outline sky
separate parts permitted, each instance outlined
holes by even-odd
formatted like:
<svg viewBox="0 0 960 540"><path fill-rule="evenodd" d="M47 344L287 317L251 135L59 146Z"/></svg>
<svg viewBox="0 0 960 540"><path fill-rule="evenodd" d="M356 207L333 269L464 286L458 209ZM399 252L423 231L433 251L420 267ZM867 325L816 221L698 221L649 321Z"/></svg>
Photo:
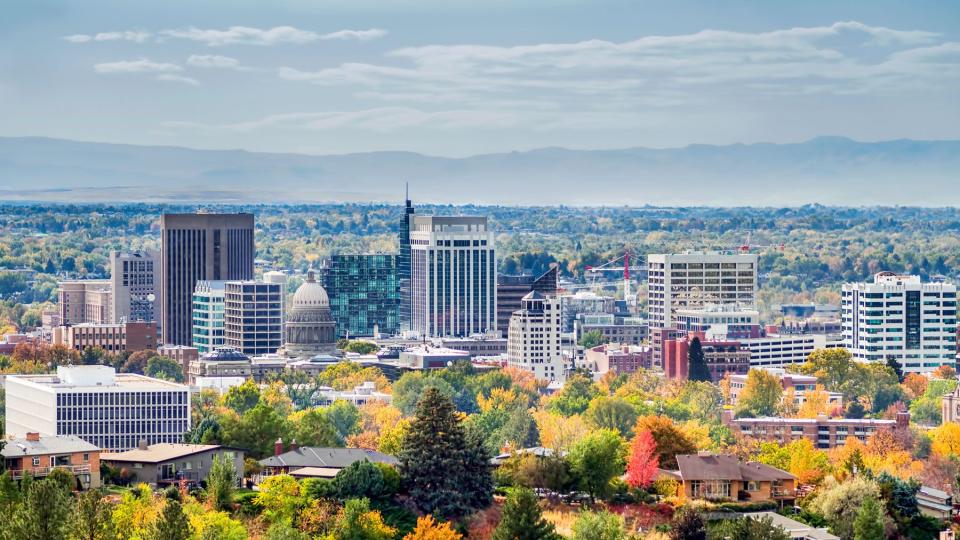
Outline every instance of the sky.
<svg viewBox="0 0 960 540"><path fill-rule="evenodd" d="M5 0L0 19L0 136L43 136L87 141L320 154L391 150L457 156L558 146L582 149L803 141L820 135L839 135L865 141L900 139L960 139L960 3L951 1L825 0L788 1L646 0L443 0L182 1L178 0L97 1Z"/></svg>

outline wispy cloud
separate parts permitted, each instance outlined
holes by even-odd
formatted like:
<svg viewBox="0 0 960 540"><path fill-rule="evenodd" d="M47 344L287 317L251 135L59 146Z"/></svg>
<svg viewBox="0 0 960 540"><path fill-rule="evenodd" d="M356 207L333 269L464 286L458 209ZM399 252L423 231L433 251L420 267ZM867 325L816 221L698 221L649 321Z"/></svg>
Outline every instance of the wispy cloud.
<svg viewBox="0 0 960 540"><path fill-rule="evenodd" d="M189 85L194 86L199 86L200 82L194 78L168 73L157 75L156 79L160 81L175 82Z"/></svg>
<svg viewBox="0 0 960 540"><path fill-rule="evenodd" d="M93 41L127 41L139 43L143 43L151 37L151 33L143 31L129 31L119 31L103 32L95 34L77 34L66 36L62 39L72 43L87 43Z"/></svg>
<svg viewBox="0 0 960 540"><path fill-rule="evenodd" d="M382 107L364 110L275 114L252 120L227 124L207 124L188 121L169 121L162 124L166 128L201 131L215 133L219 132L250 133L271 129L320 131L338 129L354 129L381 132L390 132L411 127L426 126L441 129L508 127L515 124L518 119L515 115L501 111L457 110L426 111L408 107Z"/></svg>
<svg viewBox="0 0 960 540"><path fill-rule="evenodd" d="M137 60L126 60L113 62L101 63L94 65L94 70L99 73L163 73L178 72L184 69L177 64L161 62L155 62L145 58L141 58Z"/></svg>
<svg viewBox="0 0 960 540"><path fill-rule="evenodd" d="M187 60L187 64L195 67L212 68L240 69L240 61L231 57L216 55L190 55Z"/></svg>
<svg viewBox="0 0 960 540"><path fill-rule="evenodd" d="M364 41L378 38L386 35L386 31L380 29L358 30L344 30L323 34L308 30L304 30L289 26L279 26L267 29L241 26L233 26L224 30L216 29L204 29L193 27L182 29L163 30L159 34L167 38L185 39L200 42L212 47L240 44L267 46L282 44L301 44L322 40L351 39Z"/></svg>

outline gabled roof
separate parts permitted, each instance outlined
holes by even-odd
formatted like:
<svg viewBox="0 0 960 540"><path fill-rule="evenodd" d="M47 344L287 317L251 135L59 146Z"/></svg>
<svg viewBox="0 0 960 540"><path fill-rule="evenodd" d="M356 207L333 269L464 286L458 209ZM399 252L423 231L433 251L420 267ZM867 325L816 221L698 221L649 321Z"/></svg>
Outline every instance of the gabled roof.
<svg viewBox="0 0 960 540"><path fill-rule="evenodd" d="M694 455L677 455L676 458L680 469L676 472L684 481L697 480L729 480L752 481L767 481L795 479L796 477L785 471L757 462L741 462L733 455L703 454Z"/></svg>
<svg viewBox="0 0 960 540"><path fill-rule="evenodd" d="M96 446L75 436L41 436L38 441L31 441L24 438L13 438L8 440L0 453L5 458L13 458L25 456L36 456L85 452L97 452L101 450Z"/></svg>
<svg viewBox="0 0 960 540"><path fill-rule="evenodd" d="M301 447L276 456L272 456L259 461L260 464L266 467L285 467L292 468L311 467L343 469L347 467L353 463L364 459L377 463L383 463L394 465L398 463L395 457L371 450L348 448Z"/></svg>

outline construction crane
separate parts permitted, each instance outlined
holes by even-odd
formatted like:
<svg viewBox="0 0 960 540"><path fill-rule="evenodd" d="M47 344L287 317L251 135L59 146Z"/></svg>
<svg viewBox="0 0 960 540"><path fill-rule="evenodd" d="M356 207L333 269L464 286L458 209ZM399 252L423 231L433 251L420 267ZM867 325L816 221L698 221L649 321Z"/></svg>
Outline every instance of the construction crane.
<svg viewBox="0 0 960 540"><path fill-rule="evenodd" d="M595 284L596 277L600 274L606 272L623 272L624 276L624 291L625 299L629 299L631 295L631 284L630 277L631 271L637 272L641 272L646 269L642 267L630 267L630 251L625 251L623 255L596 266L586 266L585 271L586 276L590 281L591 285Z"/></svg>
<svg viewBox="0 0 960 540"><path fill-rule="evenodd" d="M751 232L748 231L745 243L735 247L736 250L742 253L748 253L754 249L777 249L782 252L784 251L785 245L784 243L767 245L753 244L751 242Z"/></svg>

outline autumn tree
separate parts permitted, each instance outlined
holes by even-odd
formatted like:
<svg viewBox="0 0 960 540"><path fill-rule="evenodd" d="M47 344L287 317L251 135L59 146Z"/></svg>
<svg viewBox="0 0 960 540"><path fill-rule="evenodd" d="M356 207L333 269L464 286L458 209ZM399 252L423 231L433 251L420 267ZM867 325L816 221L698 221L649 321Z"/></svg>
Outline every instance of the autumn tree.
<svg viewBox="0 0 960 540"><path fill-rule="evenodd" d="M113 540L115 536L113 528L111 504L104 499L98 490L89 490L78 495L76 508L71 514L67 526L68 537L72 540Z"/></svg>
<svg viewBox="0 0 960 540"><path fill-rule="evenodd" d="M705 523L699 512L691 508L686 508L676 513L671 523L671 528L669 534L670 540L707 540L707 532Z"/></svg>
<svg viewBox="0 0 960 540"><path fill-rule="evenodd" d="M819 414L828 415L830 406L829 401L829 396L823 386L818 384L813 391L809 391L804 394L804 401L801 405L797 413L797 418L816 418Z"/></svg>
<svg viewBox="0 0 960 540"><path fill-rule="evenodd" d="M696 445L681 429L677 427L671 419L663 416L648 415L639 418L634 428L635 433L646 431L650 432L656 444L658 455L658 460L661 467L674 470L677 466L676 455L696 453L697 449Z"/></svg>
<svg viewBox="0 0 960 540"><path fill-rule="evenodd" d="M453 529L450 522L437 522L431 515L418 517L416 526L413 531L404 536L403 540L461 540L464 536Z"/></svg>
<svg viewBox="0 0 960 540"><path fill-rule="evenodd" d="M783 394L781 382L777 376L765 370L751 369L748 374L744 387L740 394L736 410L736 417L754 417L769 416L775 414L780 404Z"/></svg>
<svg viewBox="0 0 960 540"><path fill-rule="evenodd" d="M632 436L632 429L637 419L638 415L635 407L625 400L601 396L592 400L583 416L594 428L614 430L624 437Z"/></svg>
<svg viewBox="0 0 960 540"><path fill-rule="evenodd" d="M552 397L547 405L547 409L567 417L585 412L593 398L599 395L599 390L590 378L580 373L575 373L567 379L562 390Z"/></svg>
<svg viewBox="0 0 960 540"><path fill-rule="evenodd" d="M368 499L352 499L345 502L344 506L340 513L331 535L332 540L393 540L396 533L396 529L386 524L379 511L371 510Z"/></svg>
<svg viewBox="0 0 960 540"><path fill-rule="evenodd" d="M627 467L627 484L634 488L646 488L650 486L655 478L659 467L659 458L655 441L650 431L643 431L636 434L632 442Z"/></svg>

